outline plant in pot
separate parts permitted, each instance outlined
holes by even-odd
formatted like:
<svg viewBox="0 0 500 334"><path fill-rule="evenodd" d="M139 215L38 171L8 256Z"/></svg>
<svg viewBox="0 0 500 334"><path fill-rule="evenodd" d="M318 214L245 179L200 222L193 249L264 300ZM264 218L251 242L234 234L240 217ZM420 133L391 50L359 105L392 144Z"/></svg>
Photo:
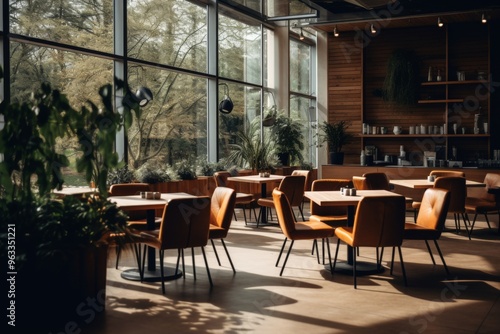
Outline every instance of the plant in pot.
<svg viewBox="0 0 500 334"><path fill-rule="evenodd" d="M90 102L79 110L73 109L65 96L43 83L39 92L34 93L31 101L20 104L3 101L0 105L0 113L6 120L4 127L0 131L0 178L2 186L0 193L0 213L3 228L0 240L2 257L8 259L8 270L14 278L16 290L15 298L9 298L9 306L14 305L15 315L10 324L20 328L31 329L54 328L61 329L78 315L78 307L90 299L96 301L95 317L104 310L108 237L112 234L126 237L126 215L112 203L107 200L107 178L109 170L118 166L118 156L114 151L115 138L118 131L129 126L132 110L139 114L139 105L132 101L123 104L123 114L116 113L113 107L114 99L112 85L103 86L99 91L102 104L101 108ZM61 189L64 183L62 168L69 166L68 158L56 150L57 140L66 140L68 136L76 136L78 142L76 166L78 171L84 174L87 182L95 181L98 193L85 199L80 199L70 196L60 199L54 197L52 190L56 188ZM126 88L122 82L115 81L117 88ZM80 327L86 323L77 323Z"/></svg>
<svg viewBox="0 0 500 334"><path fill-rule="evenodd" d="M230 145L230 153L227 158L226 162L230 165L234 164L243 168L250 168L254 173L264 171L268 171L272 170L273 166L277 165L277 158L275 153L275 149L271 143L270 135L261 137L259 121L257 118L251 122L246 131L238 131L238 143Z"/></svg>
<svg viewBox="0 0 500 334"><path fill-rule="evenodd" d="M348 143L351 139L352 135L346 131L349 126L348 122L344 121L340 121L335 123L329 123L325 121L319 125L319 131L318 135L320 144L325 142L327 143L330 156L330 163L335 164L342 165L344 158L344 152L342 152L343 146Z"/></svg>
<svg viewBox="0 0 500 334"><path fill-rule="evenodd" d="M271 129L272 138L276 146L276 151L279 159L282 165L287 166L292 165L292 163L296 163L300 164L303 160L302 150L304 149L304 136L302 130L302 123L287 116L283 113L279 113L274 124Z"/></svg>

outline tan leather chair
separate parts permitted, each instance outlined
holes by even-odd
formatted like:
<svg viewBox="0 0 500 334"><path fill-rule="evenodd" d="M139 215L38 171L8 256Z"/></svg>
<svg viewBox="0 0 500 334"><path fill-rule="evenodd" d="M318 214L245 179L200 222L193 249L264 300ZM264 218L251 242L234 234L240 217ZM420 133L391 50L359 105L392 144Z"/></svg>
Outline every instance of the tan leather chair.
<svg viewBox="0 0 500 334"><path fill-rule="evenodd" d="M390 191L391 187L389 179L385 173L381 172L368 172L370 173L365 173L362 175L365 179L367 190L386 190Z"/></svg>
<svg viewBox="0 0 500 334"><path fill-rule="evenodd" d="M435 178L448 176L461 177L465 178L465 173L461 171L440 170L434 170L429 173L429 175L436 177ZM414 214L415 222L416 220L417 214L420 207L421 202L417 201L413 201L412 203L412 207L415 211L414 212L415 216Z"/></svg>
<svg viewBox="0 0 500 334"><path fill-rule="evenodd" d="M282 275L295 240L307 240L322 239L332 237L335 229L321 222L308 221L306 222L297 222L292 211L291 205L285 193L275 188L272 193L279 224L284 235L285 235L285 239L277 260L276 265L277 266L285 246L288 239L292 240L279 275ZM331 258L329 245L327 245L329 257L329 262L331 267Z"/></svg>
<svg viewBox="0 0 500 334"><path fill-rule="evenodd" d="M366 197L362 198L357 207L354 223L353 227L339 227L335 229L335 235L338 239L336 251L334 259L332 274L335 269L339 246L341 240L353 248L353 274L354 288L357 288L356 267L356 250L360 247L398 247L404 280L406 286L406 277L402 255L400 247L402 243L405 223L405 198L402 196L382 196L380 197ZM391 271L392 273L393 262L391 260ZM377 265L381 264L377 258Z"/></svg>
<svg viewBox="0 0 500 334"><path fill-rule="evenodd" d="M121 196L138 195L142 192L150 191L149 185L146 183L127 183L125 184L114 184L110 186L109 192L109 196ZM131 231L131 232L145 230L147 229L147 210L128 210L124 212L126 212L129 217L127 224ZM120 244L116 244L116 259L115 268L118 269L119 262L122 248ZM161 217L156 217L155 220L156 227L158 227L161 221Z"/></svg>
<svg viewBox="0 0 500 334"><path fill-rule="evenodd" d="M236 273L235 269L224 240L227 236L232 220L236 198L236 193L234 189L223 187L216 187L213 193L211 200L210 226L209 231L209 236L219 267L221 263L215 246L214 239L218 239L220 240L229 260L233 273Z"/></svg>
<svg viewBox="0 0 500 334"><path fill-rule="evenodd" d="M405 223L404 235L403 236L404 240L424 240L434 265L436 264L429 245L428 240L433 240L448 276L450 275L449 271L437 241L440 237L444 226L451 198L451 194L448 190L437 188L429 188L424 193L421 204L416 223Z"/></svg>
<svg viewBox="0 0 500 334"><path fill-rule="evenodd" d="M144 244L142 263L140 270L142 282L144 275L144 268L146 252L146 247L149 246L158 249L160 253L160 265L162 280L162 292L165 293L164 274L163 270L164 258L164 251L170 249L178 249L178 254L176 272L182 252L183 266L183 272L185 272L183 250L190 247L193 250L192 255L194 279L196 279L195 263L194 256L194 247L200 247L204 258L208 277L211 287L213 285L207 260L204 248L208 241L210 220L211 201L209 197L198 197L194 198L172 199L166 205L159 230L141 232L136 241Z"/></svg>
<svg viewBox="0 0 500 334"><path fill-rule="evenodd" d="M434 176L435 178L440 177L447 176L464 177L465 179L465 173L461 171L442 170L433 170L428 174Z"/></svg>
<svg viewBox="0 0 500 334"><path fill-rule="evenodd" d="M345 225L347 218L347 207L337 206L321 206L311 201L310 204L311 215L309 220L314 221L320 221L331 226L340 226ZM321 179L313 181L311 191L340 191L340 188L348 186L352 188L353 184L352 181L348 179Z"/></svg>
<svg viewBox="0 0 500 334"><path fill-rule="evenodd" d="M368 186L366 182L366 178L362 176L353 176L352 179L353 187L357 189L358 190L368 190Z"/></svg>
<svg viewBox="0 0 500 334"><path fill-rule="evenodd" d="M256 221L258 221L258 219L255 211L255 207L253 206L255 202L254 198L252 194L237 192L236 195L236 205L241 205L243 210L245 225L247 224L246 208L248 207L250 210L253 210ZM227 179L232 175L229 172L225 171L214 172L214 177L217 187L229 187ZM236 214L234 213L235 220L237 220ZM250 219L251 217L251 211L250 212Z"/></svg>
<svg viewBox="0 0 500 334"><path fill-rule="evenodd" d="M333 227L345 226L347 222L347 207L337 206L321 206L310 200L310 207L311 215L309 218L310 221L319 221ZM313 191L340 191L340 188L348 186L352 188L353 184L352 181L348 179L321 179L313 181L311 189ZM325 239L322 239L322 243L323 265L325 260L324 243ZM316 240L313 244L312 254L314 254L314 249L317 245Z"/></svg>
<svg viewBox="0 0 500 334"><path fill-rule="evenodd" d="M478 214L484 214L485 219L489 228L491 228L488 217L488 213L497 212L500 220L500 195L496 195L489 192L489 188L490 189L500 188L500 174L492 173L486 173L484 180L485 186L480 192L477 196L471 197L467 197L465 201L465 205L466 213L474 213L474 218L471 227L469 231L469 236L470 236L475 225ZM500 225L499 227L499 234L500 232Z"/></svg>
<svg viewBox="0 0 500 334"><path fill-rule="evenodd" d="M434 188L439 188L448 190L450 193L450 201L448 209L448 213L453 213L454 217L455 225L457 233L461 232L460 231L460 216L464 223L469 239L470 239L470 233L468 227L469 222L466 216L465 201L467 195L466 178L461 177L448 176L450 177L438 177L434 182Z"/></svg>
<svg viewBox="0 0 500 334"><path fill-rule="evenodd" d="M312 182L311 170L294 170L291 175L294 176L301 175L305 177L304 191L308 191L311 190ZM306 199L307 198L303 197L300 207L300 208L303 213L304 203Z"/></svg>
<svg viewBox="0 0 500 334"><path fill-rule="evenodd" d="M284 177L281 181L278 188L281 191L285 193L292 208L297 206L302 216L302 220L305 221L304 215L302 210L301 205L304 195L305 176L299 175L294 176L290 175ZM259 205L270 209L276 207L272 198L260 198L257 202ZM259 212L259 216L257 228L261 219ZM292 213L294 214L292 209Z"/></svg>

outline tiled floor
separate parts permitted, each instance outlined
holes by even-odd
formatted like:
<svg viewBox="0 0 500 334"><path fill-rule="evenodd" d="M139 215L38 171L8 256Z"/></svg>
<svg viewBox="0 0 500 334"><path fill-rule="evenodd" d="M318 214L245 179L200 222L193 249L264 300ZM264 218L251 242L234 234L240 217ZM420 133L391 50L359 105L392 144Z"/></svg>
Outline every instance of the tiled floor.
<svg viewBox="0 0 500 334"><path fill-rule="evenodd" d="M218 250L224 265L219 268L211 246L206 248L214 286L210 291L201 253L197 250L196 261L197 280L193 279L190 252L186 252L186 278L168 282L165 296L161 292L161 283L143 283L124 280L119 274L124 270L134 266L132 252L125 253L117 271L114 267L114 252L110 252L108 275L106 310L100 320L96 320L82 332L95 333L287 333L494 333L500 333L500 236L497 232L498 217L494 217L495 231L488 230L484 223L477 224L471 240L452 231L443 233L440 244L453 277L449 281L435 251L437 265L433 266L423 242L411 241L403 243L403 253L409 286L405 287L402 279L399 261L396 260L394 276L390 276L388 268L383 274L359 277L357 291L353 288L351 275L337 274L333 277L311 254L311 241L297 241L282 278L275 263L284 237L277 226L246 227L241 218L233 224L226 242L237 270L234 276L220 244ZM376 252L372 249L361 249L361 260L374 261ZM341 245L338 258L346 259L346 247ZM175 264L175 250L165 261L171 264ZM390 260L390 251L385 251L384 264ZM453 227L453 221L448 218L447 227ZM334 255L336 240L330 246Z"/></svg>

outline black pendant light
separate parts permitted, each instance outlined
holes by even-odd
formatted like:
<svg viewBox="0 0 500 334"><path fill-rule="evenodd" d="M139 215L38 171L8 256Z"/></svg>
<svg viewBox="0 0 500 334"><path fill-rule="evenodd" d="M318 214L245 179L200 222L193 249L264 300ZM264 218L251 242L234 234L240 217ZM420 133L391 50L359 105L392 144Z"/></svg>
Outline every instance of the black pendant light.
<svg viewBox="0 0 500 334"><path fill-rule="evenodd" d="M234 106L232 101L230 97L229 96L229 90L227 84L223 83L218 84L224 86L224 98L220 101L219 106L219 111L222 113L228 114L232 112Z"/></svg>

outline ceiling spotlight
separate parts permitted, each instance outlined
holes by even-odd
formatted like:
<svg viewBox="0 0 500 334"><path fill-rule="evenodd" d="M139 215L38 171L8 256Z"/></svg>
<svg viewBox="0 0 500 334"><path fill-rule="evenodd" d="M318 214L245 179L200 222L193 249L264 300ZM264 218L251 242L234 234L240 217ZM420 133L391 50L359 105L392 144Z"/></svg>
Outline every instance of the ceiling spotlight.
<svg viewBox="0 0 500 334"><path fill-rule="evenodd" d="M300 34L299 38L300 40L304 40L305 38L304 33L303 35L303 30L304 29L300 28Z"/></svg>
<svg viewBox="0 0 500 334"><path fill-rule="evenodd" d="M339 35L336 25L334 28L334 35L335 37L339 37Z"/></svg>
<svg viewBox="0 0 500 334"><path fill-rule="evenodd" d="M438 17L438 27L442 27L443 25L443 23L440 17Z"/></svg>
<svg viewBox="0 0 500 334"><path fill-rule="evenodd" d="M484 13L483 13L481 18L481 22L484 24L487 23L487 19Z"/></svg>
<svg viewBox="0 0 500 334"><path fill-rule="evenodd" d="M372 34L376 34L377 32L377 31L372 23L371 26L370 30Z"/></svg>

